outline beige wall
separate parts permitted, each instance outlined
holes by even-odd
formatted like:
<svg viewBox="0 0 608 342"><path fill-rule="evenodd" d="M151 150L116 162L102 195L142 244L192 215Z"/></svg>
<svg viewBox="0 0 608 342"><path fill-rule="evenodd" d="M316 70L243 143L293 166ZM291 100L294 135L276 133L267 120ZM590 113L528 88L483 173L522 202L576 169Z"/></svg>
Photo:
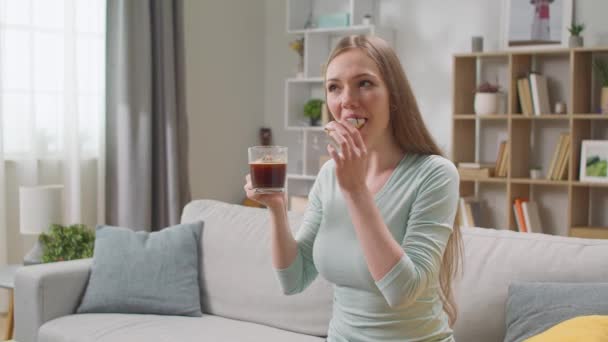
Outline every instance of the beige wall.
<svg viewBox="0 0 608 342"><path fill-rule="evenodd" d="M258 143L258 130L264 123L264 2L228 0L218 1L185 0L184 7L187 112L189 116L190 178L192 198L210 198L235 203L241 202L244 197L242 186L248 169L246 148Z"/></svg>
<svg viewBox="0 0 608 342"><path fill-rule="evenodd" d="M286 34L286 1L266 0L265 13L266 18L265 33L265 63L266 67L264 100L264 123L273 129L274 143L288 146L290 154L301 148L295 144L289 145L297 140L292 138L296 133L284 131L284 104L285 78L294 77L297 64L297 54L289 48L289 42L296 37Z"/></svg>

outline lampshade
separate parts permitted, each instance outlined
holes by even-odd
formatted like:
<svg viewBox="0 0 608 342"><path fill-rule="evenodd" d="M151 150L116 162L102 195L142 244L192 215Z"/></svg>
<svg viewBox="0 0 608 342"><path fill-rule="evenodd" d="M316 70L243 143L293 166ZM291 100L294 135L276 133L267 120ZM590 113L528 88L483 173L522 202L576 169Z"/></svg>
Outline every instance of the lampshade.
<svg viewBox="0 0 608 342"><path fill-rule="evenodd" d="M47 231L51 224L62 224L63 185L47 185L45 186L19 187L20 198L19 202L20 206L20 232L23 234L39 234Z"/></svg>

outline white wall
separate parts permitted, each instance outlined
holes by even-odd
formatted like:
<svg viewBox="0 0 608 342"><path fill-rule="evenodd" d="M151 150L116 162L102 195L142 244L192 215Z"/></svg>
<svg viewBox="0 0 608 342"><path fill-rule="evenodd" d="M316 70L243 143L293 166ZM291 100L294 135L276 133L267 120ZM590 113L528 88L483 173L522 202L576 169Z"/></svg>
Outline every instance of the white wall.
<svg viewBox="0 0 608 342"><path fill-rule="evenodd" d="M380 4L380 22L393 28L396 34L396 49L417 98L423 116L431 132L446 153L450 155L452 134L451 128L452 54L470 51L470 40L472 36L483 35L485 50L497 50L499 46L502 0L461 0L455 1L433 0L378 0ZM297 61L293 52L289 51L287 44L292 37L285 34L285 11L286 1L266 0L266 66L265 121L273 127L275 135L281 139L287 139L286 135L280 130L282 126L283 96L283 79L293 74L292 69ZM575 17L577 21L584 22L587 27L584 33L586 45L599 44L608 44L608 22L604 17L608 10L608 0L575 0ZM280 141L288 145L293 143Z"/></svg>
<svg viewBox="0 0 608 342"><path fill-rule="evenodd" d="M258 143L258 131L263 123L264 71L264 9L262 1L243 1L231 0L213 1L185 0L184 5L184 18L186 61L186 79L187 111L189 116L190 176L192 198L210 198L235 203L241 202L244 197L242 186L248 169L246 147Z"/></svg>
<svg viewBox="0 0 608 342"><path fill-rule="evenodd" d="M231 0L217 1L185 0L187 91L187 106L190 119L190 172L193 198L211 198L234 202L242 201L242 178L247 172L246 147L258 142L257 131L263 125L273 128L274 143L290 146L290 155L296 154L299 149L296 133L284 131L284 79L293 76L297 60L296 55L287 45L294 37L286 34L286 0L242 1ZM396 35L396 49L417 97L424 118L431 132L449 156L451 148L451 65L453 53L470 51L470 36L483 35L485 50L499 49L502 0L460 0L456 2L437 0L378 0L380 4L380 21L394 28ZM585 34L586 44L608 44L608 24L602 16L608 9L608 0L575 0L575 17L588 25Z"/></svg>
<svg viewBox="0 0 608 342"><path fill-rule="evenodd" d="M380 4L380 15L379 22L394 29L396 38L395 47L417 98L424 119L430 131L447 155L451 157L452 123L451 119L452 105L452 54L471 51L471 36L483 36L485 51L500 49L502 0L461 0L455 1L433 0L377 0ZM300 150L297 136L292 132L287 132L283 129L284 79L293 76L297 60L295 53L288 48L288 44L294 37L286 34L286 0L265 0L266 27L265 54L266 58L264 106L264 122L272 128L275 136L275 143L290 146L290 158ZM608 22L603 18L608 11L608 0L575 0L575 20L586 24L584 35L586 46L599 45L608 45ZM563 194L550 191L534 191L541 204L545 195L551 197L557 208L563 208ZM552 223L565 222L564 212L548 209L542 220ZM489 136L481 139L489 146L496 146L495 136ZM504 198L504 191L500 193L489 202L494 203L497 198ZM600 220L596 218L593 222L606 222L605 218ZM551 151L543 151L543 155L550 155Z"/></svg>
<svg viewBox="0 0 608 342"><path fill-rule="evenodd" d="M275 144L288 146L291 161L296 159L291 157L301 149L297 144L296 133L284 131L284 100L285 78L294 77L298 60L297 54L289 48L289 42L296 37L286 34L286 0L265 0L265 82L264 105L264 124L272 129Z"/></svg>
<svg viewBox="0 0 608 342"><path fill-rule="evenodd" d="M394 28L396 32L396 49L417 99L422 114L429 129L446 154L451 154L451 128L452 54L459 52L466 52L470 50L470 37L478 35L484 36L484 47L490 49L498 48L500 13L500 1L460 0L456 2L435 0L415 1L381 0L381 13L380 22Z"/></svg>

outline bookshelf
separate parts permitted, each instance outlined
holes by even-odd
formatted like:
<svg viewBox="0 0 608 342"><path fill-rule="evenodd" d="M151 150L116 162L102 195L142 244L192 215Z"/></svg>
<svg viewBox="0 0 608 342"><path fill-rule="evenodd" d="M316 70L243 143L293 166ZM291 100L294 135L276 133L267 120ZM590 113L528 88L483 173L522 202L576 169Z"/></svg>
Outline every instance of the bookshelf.
<svg viewBox="0 0 608 342"><path fill-rule="evenodd" d="M327 0L323 1L305 0L288 0L286 6L286 32L295 39L303 39L304 51L302 58L303 69L300 75L286 79L284 87L284 129L292 134L297 140L298 150L290 150L290 160L295 161L288 164L287 185L290 196L297 196L296 201L307 196L321 167L323 158L328 156L325 146L330 142L322 126L310 126L309 120L303 116L303 108L307 101L314 98L325 100L323 69L333 48L342 37L359 34L380 36L394 45L394 31L379 21L382 3L378 0ZM321 17L338 14L347 15L347 24L336 23L334 27L318 27ZM374 24L365 24L364 17L367 13L373 17Z"/></svg>
<svg viewBox="0 0 608 342"><path fill-rule="evenodd" d="M488 177L484 178L461 176L460 192L462 197L476 196L483 204L481 209L482 217L478 226L492 228L518 230L513 205L516 198L529 198L538 204L544 233L568 236L575 230L584 230L588 236L608 236L608 183L579 182L580 151L582 140L608 140L608 115L598 113L601 87L593 72L593 59L608 59L608 47L543 50L518 50L499 52L457 54L453 56L453 121L452 160L457 165L462 162L492 163L496 161L500 141L507 141L507 168L506 177ZM566 114L545 113L528 116L523 114L518 96L517 81L533 70L547 77L551 109L558 100L566 104ZM500 84L504 103L503 109L494 115L474 115L474 89L485 80ZM570 141L566 176L561 180L551 180L546 178L559 137L564 133L568 134ZM531 180L529 171L532 166L541 167L543 178Z"/></svg>

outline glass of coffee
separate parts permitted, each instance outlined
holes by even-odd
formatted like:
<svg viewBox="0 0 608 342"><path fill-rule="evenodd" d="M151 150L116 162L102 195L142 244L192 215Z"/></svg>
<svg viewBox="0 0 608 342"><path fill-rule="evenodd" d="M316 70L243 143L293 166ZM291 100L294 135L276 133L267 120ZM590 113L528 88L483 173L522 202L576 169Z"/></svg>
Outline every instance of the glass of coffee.
<svg viewBox="0 0 608 342"><path fill-rule="evenodd" d="M285 188L285 182L287 166L287 147L279 146L255 146L249 148L248 151L252 187L256 193L277 193L284 192Z"/></svg>

